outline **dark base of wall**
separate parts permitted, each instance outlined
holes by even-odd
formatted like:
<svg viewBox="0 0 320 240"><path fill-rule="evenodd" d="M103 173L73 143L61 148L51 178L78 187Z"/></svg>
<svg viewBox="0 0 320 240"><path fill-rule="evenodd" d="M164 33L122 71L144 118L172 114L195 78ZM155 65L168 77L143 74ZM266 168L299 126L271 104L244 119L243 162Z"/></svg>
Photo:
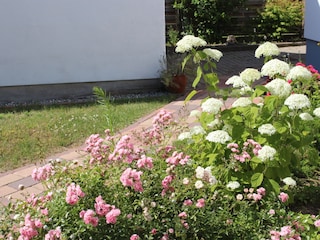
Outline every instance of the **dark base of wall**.
<svg viewBox="0 0 320 240"><path fill-rule="evenodd" d="M25 103L34 103L49 100L61 100L66 99L70 100L74 99L89 98L93 96L93 87L97 86L102 88L111 95L122 95L129 94L146 93L154 91L159 91L162 87L161 83L159 79L145 79L143 80L133 80L111 81L101 82L79 83L59 84L37 85L20 86L4 87L0 87L0 104L4 105L12 103L20 104Z"/></svg>
<svg viewBox="0 0 320 240"><path fill-rule="evenodd" d="M306 41L307 49L306 60L306 64L309 65L309 64L314 66L319 72L320 70L320 46L318 46L318 42L311 40L307 39Z"/></svg>

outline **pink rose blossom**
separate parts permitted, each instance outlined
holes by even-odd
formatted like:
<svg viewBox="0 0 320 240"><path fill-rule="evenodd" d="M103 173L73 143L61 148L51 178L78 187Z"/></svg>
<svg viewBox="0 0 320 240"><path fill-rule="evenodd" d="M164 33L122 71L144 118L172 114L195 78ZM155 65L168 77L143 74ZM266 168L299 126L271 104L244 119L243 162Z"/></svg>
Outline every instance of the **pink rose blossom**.
<svg viewBox="0 0 320 240"><path fill-rule="evenodd" d="M201 208L205 206L205 199L201 198L202 199L198 199L196 205L197 208Z"/></svg>
<svg viewBox="0 0 320 240"><path fill-rule="evenodd" d="M103 197L99 196L95 199L96 203L94 204L95 208L95 212L100 216L104 216L112 209L111 205L105 203L105 201L101 198Z"/></svg>
<svg viewBox="0 0 320 240"><path fill-rule="evenodd" d="M31 175L34 180L37 181L42 181L46 180L51 176L54 174L53 166L51 164L47 164L42 167L36 168L34 169Z"/></svg>
<svg viewBox="0 0 320 240"><path fill-rule="evenodd" d="M120 178L121 183L122 181L123 186L133 187L135 191L139 192L143 192L143 190L142 183L140 178L142 174L142 172L140 171L134 170L136 169L127 168L122 174Z"/></svg>
<svg viewBox="0 0 320 240"><path fill-rule="evenodd" d="M61 235L61 231L60 227L58 227L54 230L49 230L49 231L45 236L45 240L53 240L60 239Z"/></svg>
<svg viewBox="0 0 320 240"><path fill-rule="evenodd" d="M193 204L192 200L188 199L184 201L183 204L185 206L189 206Z"/></svg>
<svg viewBox="0 0 320 240"><path fill-rule="evenodd" d="M279 197L280 201L284 203L289 199L289 195L283 192L281 192L278 197Z"/></svg>
<svg viewBox="0 0 320 240"><path fill-rule="evenodd" d="M34 220L32 220L30 214L28 213L25 217L24 225L20 228L20 235L19 239L28 240L38 235L37 227L38 228L42 228L43 226L43 224L38 219Z"/></svg>
<svg viewBox="0 0 320 240"><path fill-rule="evenodd" d="M113 209L109 212L106 215L106 223L109 224L115 224L117 220L117 218L121 213L121 211L119 209L115 208Z"/></svg>
<svg viewBox="0 0 320 240"><path fill-rule="evenodd" d="M281 227L280 236L289 236L291 233L291 226L283 226L285 227Z"/></svg>
<svg viewBox="0 0 320 240"><path fill-rule="evenodd" d="M320 227L320 218L318 221L317 219L314 223L315 228L316 227Z"/></svg>
<svg viewBox="0 0 320 240"><path fill-rule="evenodd" d="M139 235L135 234L133 234L132 236L131 234L130 240L139 240L140 239Z"/></svg>
<svg viewBox="0 0 320 240"><path fill-rule="evenodd" d="M268 213L271 215L274 215L275 214L275 210L274 209L270 209Z"/></svg>
<svg viewBox="0 0 320 240"><path fill-rule="evenodd" d="M148 157L147 157L144 155L142 155L140 159L137 162L137 167L140 168L147 168L152 169L153 167L153 162L152 158Z"/></svg>
<svg viewBox="0 0 320 240"><path fill-rule="evenodd" d="M98 225L98 219L99 221L98 217L94 216L97 214L92 210L90 209L86 211L82 210L79 215L81 219L82 218L83 219L85 224L89 225L89 224L95 227Z"/></svg>
<svg viewBox="0 0 320 240"><path fill-rule="evenodd" d="M257 193L263 196L265 196L266 193L266 189L262 187L261 187L257 189Z"/></svg>
<svg viewBox="0 0 320 240"><path fill-rule="evenodd" d="M187 218L187 213L186 212L183 212L179 213L178 217L179 217L183 219Z"/></svg>
<svg viewBox="0 0 320 240"><path fill-rule="evenodd" d="M261 200L262 199L262 195L257 193L253 193L252 196L253 200L256 201L256 202Z"/></svg>
<svg viewBox="0 0 320 240"><path fill-rule="evenodd" d="M153 228L151 231L151 234L154 235L157 233L157 229Z"/></svg>
<svg viewBox="0 0 320 240"><path fill-rule="evenodd" d="M71 183L67 188L66 198L66 202L71 205L76 205L79 200L80 197L84 197L85 195L82 191L79 185L75 185L75 183Z"/></svg>

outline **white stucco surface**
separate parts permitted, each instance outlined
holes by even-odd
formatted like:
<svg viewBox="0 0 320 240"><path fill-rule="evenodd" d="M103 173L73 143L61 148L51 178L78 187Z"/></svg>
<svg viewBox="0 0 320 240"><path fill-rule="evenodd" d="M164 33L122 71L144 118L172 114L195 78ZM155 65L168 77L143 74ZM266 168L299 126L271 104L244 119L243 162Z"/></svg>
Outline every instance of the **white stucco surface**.
<svg viewBox="0 0 320 240"><path fill-rule="evenodd" d="M320 20L320 0L306 0L305 3L305 11L304 18L305 24L304 33L304 37L311 40L316 41L320 41L320 24L319 26Z"/></svg>
<svg viewBox="0 0 320 240"><path fill-rule="evenodd" d="M159 77L160 60L165 52L165 13L163 0L20 0L0 0L0 86L9 86L58 83L92 82L99 81L146 79Z"/></svg>

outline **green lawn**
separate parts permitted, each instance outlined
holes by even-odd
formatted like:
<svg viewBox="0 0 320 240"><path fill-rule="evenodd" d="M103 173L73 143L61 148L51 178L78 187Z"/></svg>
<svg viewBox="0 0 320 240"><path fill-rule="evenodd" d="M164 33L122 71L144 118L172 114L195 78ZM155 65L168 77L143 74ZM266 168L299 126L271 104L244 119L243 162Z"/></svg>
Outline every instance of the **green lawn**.
<svg viewBox="0 0 320 240"><path fill-rule="evenodd" d="M2 172L19 167L29 163L35 163L43 160L53 154L63 150L68 147L77 146L83 144L86 138L94 133L99 133L103 134L105 129L109 128L108 123L107 112L114 123L113 127L115 131L119 130L131 124L139 118L163 106L173 99L167 96L155 98L116 101L112 102L107 111L105 105L93 104L66 106L55 106L39 107L31 109L16 109L9 112L0 113L0 172Z"/></svg>

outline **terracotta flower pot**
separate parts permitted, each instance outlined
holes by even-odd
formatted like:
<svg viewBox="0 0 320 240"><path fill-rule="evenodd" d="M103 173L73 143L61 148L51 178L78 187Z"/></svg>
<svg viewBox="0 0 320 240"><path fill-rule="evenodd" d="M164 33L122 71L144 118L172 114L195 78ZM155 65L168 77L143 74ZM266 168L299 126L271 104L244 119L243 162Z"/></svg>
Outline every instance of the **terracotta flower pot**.
<svg viewBox="0 0 320 240"><path fill-rule="evenodd" d="M172 83L167 88L168 91L174 93L184 93L186 89L187 83L187 79L186 75L182 74L174 76L173 75Z"/></svg>

